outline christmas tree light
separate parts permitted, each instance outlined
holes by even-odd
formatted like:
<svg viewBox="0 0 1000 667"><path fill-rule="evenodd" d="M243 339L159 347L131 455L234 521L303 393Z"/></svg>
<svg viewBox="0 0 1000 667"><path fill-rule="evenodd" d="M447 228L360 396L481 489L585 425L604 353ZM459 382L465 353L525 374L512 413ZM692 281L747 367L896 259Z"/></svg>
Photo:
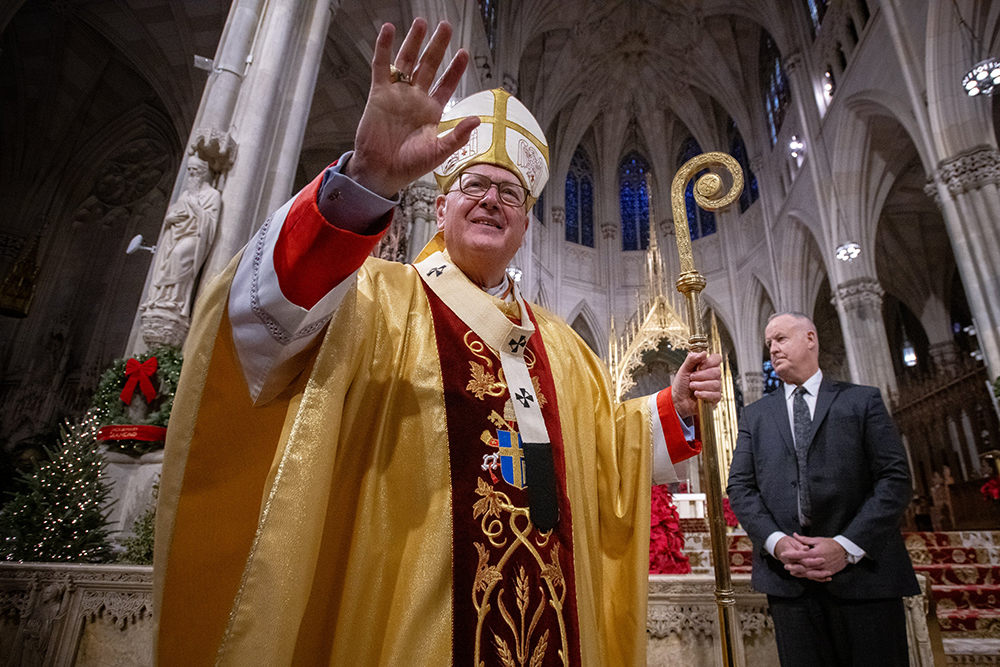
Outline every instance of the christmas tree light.
<svg viewBox="0 0 1000 667"><path fill-rule="evenodd" d="M108 540L108 518L110 486L101 476L105 461L97 447L96 434L100 425L96 411L90 410L77 425L67 422L60 427L60 442L56 447L46 448L49 460L36 462L32 471L20 473L20 488L0 511L0 533L3 537L0 554L4 560L29 561L68 561L101 562L111 558L111 546Z"/></svg>

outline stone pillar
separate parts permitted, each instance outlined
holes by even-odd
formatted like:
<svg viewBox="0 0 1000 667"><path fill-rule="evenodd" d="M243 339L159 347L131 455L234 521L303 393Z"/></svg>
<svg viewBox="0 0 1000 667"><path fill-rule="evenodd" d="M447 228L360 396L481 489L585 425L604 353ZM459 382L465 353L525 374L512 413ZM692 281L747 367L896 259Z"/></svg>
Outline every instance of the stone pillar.
<svg viewBox="0 0 1000 667"><path fill-rule="evenodd" d="M234 136L243 159L236 158L223 189L223 211L218 238L204 271L208 279L222 271L236 252L246 244L253 233L263 222L275 202L284 200L291 195L291 179L277 177L277 167L288 160L288 149L297 155L309 110L332 10L329 0L269 0L258 28L258 37L250 55L252 59L240 88L229 131ZM302 96L302 87L309 87L309 96ZM288 125L296 128L296 133L286 132Z"/></svg>
<svg viewBox="0 0 1000 667"><path fill-rule="evenodd" d="M936 174L934 187L927 190L937 190L935 202L939 203L946 223L965 292L976 325L978 342L988 366L991 378L1000 375L1000 281L997 276L1000 262L1000 152L995 148L983 146L942 161Z"/></svg>
<svg viewBox="0 0 1000 667"><path fill-rule="evenodd" d="M291 195L291 188L331 18L340 0L235 0L230 11L187 146L187 152L209 163L214 187L221 192L222 202L217 231L201 273L199 292L247 242L269 213ZM183 165L171 199L172 205L187 188ZM129 345L129 353L141 348L136 323ZM148 291L155 262L146 283Z"/></svg>
<svg viewBox="0 0 1000 667"><path fill-rule="evenodd" d="M748 405L758 400L763 397L764 381L764 376L763 372L755 371L748 371L741 374L742 380L742 387L744 406Z"/></svg>
<svg viewBox="0 0 1000 667"><path fill-rule="evenodd" d="M428 174L410 185L404 192L402 200L403 214L408 221L409 239L407 261L412 262L425 246L437 232L435 201L438 194L438 189L432 175Z"/></svg>
<svg viewBox="0 0 1000 667"><path fill-rule="evenodd" d="M882 311L882 306L884 291L875 279L868 277L850 279L837 286L834 302L839 314L851 375L852 382L878 387L882 391L884 400L888 401L888 392L895 392L897 388L896 379L890 353Z"/></svg>
<svg viewBox="0 0 1000 667"><path fill-rule="evenodd" d="M953 370L957 366L959 350L957 346L953 340L930 344L928 352L936 369L941 372L947 373Z"/></svg>

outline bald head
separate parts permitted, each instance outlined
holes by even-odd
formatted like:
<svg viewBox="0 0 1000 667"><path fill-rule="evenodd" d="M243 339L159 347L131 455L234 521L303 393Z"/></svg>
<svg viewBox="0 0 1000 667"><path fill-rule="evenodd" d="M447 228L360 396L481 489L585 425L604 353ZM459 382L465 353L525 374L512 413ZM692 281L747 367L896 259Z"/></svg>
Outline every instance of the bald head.
<svg viewBox="0 0 1000 667"><path fill-rule="evenodd" d="M819 370L818 358L819 350L818 338L816 328L811 319L803 313L792 312L771 315L765 330L765 343L769 348L772 365L780 378L787 384L799 385L806 381Z"/></svg>

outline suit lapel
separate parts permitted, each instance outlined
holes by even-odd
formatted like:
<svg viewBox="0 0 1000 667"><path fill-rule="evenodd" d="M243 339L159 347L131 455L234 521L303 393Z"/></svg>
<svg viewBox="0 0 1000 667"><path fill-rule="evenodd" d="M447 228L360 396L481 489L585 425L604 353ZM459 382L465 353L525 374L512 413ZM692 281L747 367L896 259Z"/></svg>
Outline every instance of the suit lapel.
<svg viewBox="0 0 1000 667"><path fill-rule="evenodd" d="M794 442L791 430L787 409L784 386L782 385L766 399L770 401L768 409L772 417L776 422L784 444L789 451L794 455Z"/></svg>
<svg viewBox="0 0 1000 667"><path fill-rule="evenodd" d="M811 445L819 427L825 418L834 399L839 392L839 384L824 377L821 383L817 398L817 402L813 416L806 446L807 450Z"/></svg>

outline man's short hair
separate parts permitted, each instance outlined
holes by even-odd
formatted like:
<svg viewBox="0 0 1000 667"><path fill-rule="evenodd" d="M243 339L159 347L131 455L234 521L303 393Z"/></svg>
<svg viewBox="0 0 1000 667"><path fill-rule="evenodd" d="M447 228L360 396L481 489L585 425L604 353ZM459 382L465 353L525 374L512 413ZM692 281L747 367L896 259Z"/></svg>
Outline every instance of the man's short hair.
<svg viewBox="0 0 1000 667"><path fill-rule="evenodd" d="M815 329L815 325L810 316L807 315L799 311L785 311L781 312L776 312L769 316L767 323L769 323L778 317L785 316L790 316L797 319L802 319L807 320Z"/></svg>

